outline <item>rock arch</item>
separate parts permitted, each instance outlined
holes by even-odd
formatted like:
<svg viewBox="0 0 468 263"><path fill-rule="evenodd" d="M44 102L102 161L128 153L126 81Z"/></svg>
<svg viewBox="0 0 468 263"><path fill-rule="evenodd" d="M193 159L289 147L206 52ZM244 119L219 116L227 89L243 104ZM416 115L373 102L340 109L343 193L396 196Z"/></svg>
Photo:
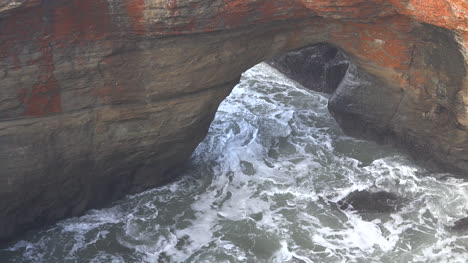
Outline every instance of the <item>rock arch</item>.
<svg viewBox="0 0 468 263"><path fill-rule="evenodd" d="M0 168L0 239L6 239L31 227L81 213L86 209L102 205L127 193L134 193L165 182L170 178L169 171L188 158L193 150L204 137L219 104L236 84L242 72L259 62L285 52L317 43L330 43L348 52L359 69L352 77L364 72L374 85L352 87L363 96L350 96L346 88L336 96L338 105L367 105L358 103L370 93L381 98L360 111L344 107L336 116L344 116L340 122L345 127L359 121L377 131L390 131L400 142L425 152L454 170L468 171L467 135L468 117L465 103L468 99L467 61L468 23L468 8L464 0L351 0L329 1L307 0L75 0L0 0ZM389 105L394 113L384 121L371 113Z"/></svg>

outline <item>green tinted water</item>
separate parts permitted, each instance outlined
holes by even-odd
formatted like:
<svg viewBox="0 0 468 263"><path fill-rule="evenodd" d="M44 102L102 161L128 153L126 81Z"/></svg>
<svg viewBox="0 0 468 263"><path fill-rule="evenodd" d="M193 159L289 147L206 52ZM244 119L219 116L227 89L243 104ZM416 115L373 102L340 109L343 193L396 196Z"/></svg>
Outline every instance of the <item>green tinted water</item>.
<svg viewBox="0 0 468 263"><path fill-rule="evenodd" d="M265 64L260 64L244 74L241 82L221 106L207 138L197 149L185 173L174 183L127 198L108 209L94 210L81 217L69 219L29 235L0 251L0 262L468 262L468 233L449 231L446 226L467 215L468 203L468 183L453 178L448 174L431 174L391 147L379 145L345 136L327 111L327 99L321 95L302 89ZM359 215L350 211L342 211L332 204L356 189L386 190L403 196L405 205L400 212L389 214Z"/></svg>

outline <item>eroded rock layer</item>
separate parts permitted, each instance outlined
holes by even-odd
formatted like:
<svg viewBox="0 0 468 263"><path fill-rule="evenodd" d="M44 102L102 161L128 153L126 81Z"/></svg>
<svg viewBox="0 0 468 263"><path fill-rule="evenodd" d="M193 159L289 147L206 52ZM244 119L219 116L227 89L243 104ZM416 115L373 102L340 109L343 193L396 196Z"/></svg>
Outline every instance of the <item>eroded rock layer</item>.
<svg viewBox="0 0 468 263"><path fill-rule="evenodd" d="M204 136L219 104L237 82L241 73L255 64L279 54L316 43L330 43L346 52L363 75L349 74L345 79L347 90L341 84L335 93L335 116L346 129L356 120L378 131L391 132L403 142L429 153L448 167L468 172L467 134L468 118L465 104L468 99L467 59L468 41L468 6L465 0L349 0L331 1L309 0L51 0L0 0L0 168L0 239L6 239L32 226L81 213L85 210L169 180L168 171L184 162ZM373 111L386 113L384 119ZM368 101L369 94L377 100Z"/></svg>

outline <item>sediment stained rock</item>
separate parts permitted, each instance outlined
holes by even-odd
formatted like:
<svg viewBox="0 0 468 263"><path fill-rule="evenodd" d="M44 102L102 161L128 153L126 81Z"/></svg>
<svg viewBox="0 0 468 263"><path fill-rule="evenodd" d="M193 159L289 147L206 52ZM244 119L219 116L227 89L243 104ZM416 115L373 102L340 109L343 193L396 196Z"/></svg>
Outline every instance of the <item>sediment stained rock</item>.
<svg viewBox="0 0 468 263"><path fill-rule="evenodd" d="M329 1L305 0L202 0L0 0L0 168L0 239L7 239L33 226L51 222L62 217L76 215L120 197L163 183L169 179L168 171L184 162L204 136L220 102L227 96L242 72L259 62L285 52L318 43L330 43L346 52L358 69L382 86L353 87L361 95L348 97L349 93L340 85L335 93L336 106L332 111L346 130L348 115L363 123L390 131L403 142L429 153L448 167L468 172L467 134L468 116L465 104L468 100L467 57L468 8L464 0L423 1L419 0L351 0ZM381 121L367 111L379 111L380 106L396 111ZM365 98L368 94L381 98L367 106Z"/></svg>

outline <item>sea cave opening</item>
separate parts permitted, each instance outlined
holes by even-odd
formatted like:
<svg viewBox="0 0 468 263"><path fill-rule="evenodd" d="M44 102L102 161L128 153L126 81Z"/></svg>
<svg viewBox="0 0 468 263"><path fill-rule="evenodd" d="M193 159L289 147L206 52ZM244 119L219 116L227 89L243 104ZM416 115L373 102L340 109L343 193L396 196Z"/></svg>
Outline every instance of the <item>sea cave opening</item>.
<svg viewBox="0 0 468 263"><path fill-rule="evenodd" d="M446 249L452 251L467 245L465 235L454 236L448 226L456 208L467 202L466 185L454 180L433 180L431 172L413 161L404 153L394 147L352 137L345 134L329 110L329 101L344 84L353 84L356 79L356 67L345 53L332 45L319 44L280 55L257 65L242 74L240 82L220 106L205 139L200 144L176 181L171 183L124 199L105 209L93 210L83 216L65 220L42 231L31 233L5 252L0 252L0 258L51 262L56 258L68 258L73 261L85 257L92 262L313 262L365 261L376 257L382 262L447 259L447 254L437 253ZM417 251L408 250L409 247L419 247Z"/></svg>

